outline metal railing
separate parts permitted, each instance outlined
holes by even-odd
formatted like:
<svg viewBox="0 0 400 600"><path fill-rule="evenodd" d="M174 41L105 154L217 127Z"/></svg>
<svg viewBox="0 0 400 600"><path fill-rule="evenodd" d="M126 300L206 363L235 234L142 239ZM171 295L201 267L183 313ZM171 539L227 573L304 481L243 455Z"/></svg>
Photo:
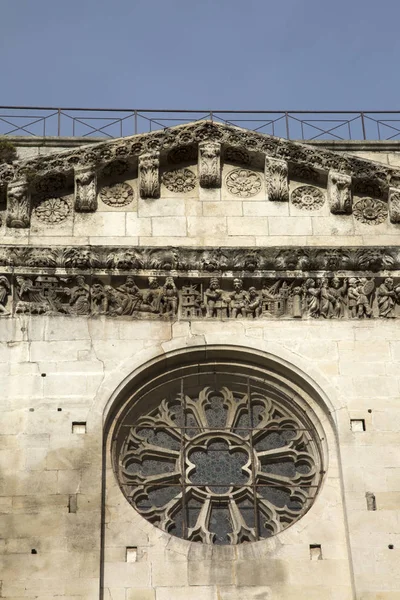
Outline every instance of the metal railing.
<svg viewBox="0 0 400 600"><path fill-rule="evenodd" d="M152 131L199 120L206 120L243 127L255 131L288 139L307 140L334 140L338 141L357 140L400 140L400 111L243 111L224 110L218 111L200 110L136 109L66 108L48 107L14 107L0 106L0 134L5 136L114 138Z"/></svg>

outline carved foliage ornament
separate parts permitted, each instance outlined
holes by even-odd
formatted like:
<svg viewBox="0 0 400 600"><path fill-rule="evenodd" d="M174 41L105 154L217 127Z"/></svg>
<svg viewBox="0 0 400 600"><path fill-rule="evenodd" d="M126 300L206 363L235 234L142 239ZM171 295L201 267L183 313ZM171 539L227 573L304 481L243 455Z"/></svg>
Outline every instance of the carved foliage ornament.
<svg viewBox="0 0 400 600"><path fill-rule="evenodd" d="M221 166L220 162L221 154L221 143L210 141L199 142L199 179L201 187L206 188L218 188L221 184Z"/></svg>
<svg viewBox="0 0 400 600"><path fill-rule="evenodd" d="M355 203L353 207L353 214L356 219L361 222L370 225L377 225L384 222L387 218L388 212L387 204L379 200L368 198L362 198Z"/></svg>
<svg viewBox="0 0 400 600"><path fill-rule="evenodd" d="M299 519L311 506L321 482L322 460L317 432L310 418L282 392L270 394L271 384L259 378L240 375L240 366L235 369L213 363L212 369L202 366L201 375L187 375L181 379L175 376L165 377L166 398L157 386L142 399L144 410L139 416L128 411L118 426L113 461L115 471L125 497L142 516L162 530L184 539L209 544L235 544L254 541L275 535Z"/></svg>
<svg viewBox="0 0 400 600"><path fill-rule="evenodd" d="M19 228L27 228L30 226L31 206L31 196L27 182L23 181L8 185L7 208L8 206L7 218L6 222L8 227Z"/></svg>
<svg viewBox="0 0 400 600"><path fill-rule="evenodd" d="M97 208L97 178L96 171L90 167L86 169L80 169L75 171L75 210L78 212L94 212Z"/></svg>
<svg viewBox="0 0 400 600"><path fill-rule="evenodd" d="M50 225L59 223L63 221L67 218L70 213L70 205L65 199L61 198L51 198L43 201L36 207L34 212L39 220Z"/></svg>
<svg viewBox="0 0 400 600"><path fill-rule="evenodd" d="M267 156L265 160L265 178L268 197L269 201L289 201L288 173L288 165L286 161L274 159Z"/></svg>
<svg viewBox="0 0 400 600"><path fill-rule="evenodd" d="M105 186L101 188L100 193L101 200L106 204L110 206L116 207L120 207L125 206L131 203L134 197L134 192L132 188L129 184L120 182L110 186Z"/></svg>
<svg viewBox="0 0 400 600"><path fill-rule="evenodd" d="M388 202L390 221L392 223L400 223L400 190L395 188L389 188L389 202Z"/></svg>
<svg viewBox="0 0 400 600"><path fill-rule="evenodd" d="M235 169L226 175L226 185L228 190L231 194L246 198L253 196L260 192L262 185L261 178L258 173L245 169Z"/></svg>
<svg viewBox="0 0 400 600"><path fill-rule="evenodd" d="M322 207L325 201L325 196L323 192L319 189L315 187L311 186L299 186L292 192L291 197L292 203L297 207L301 209L308 210L316 210Z"/></svg>
<svg viewBox="0 0 400 600"><path fill-rule="evenodd" d="M352 207L351 182L351 177L337 172L330 171L328 177L328 198L330 209L333 214L350 214Z"/></svg>
<svg viewBox="0 0 400 600"><path fill-rule="evenodd" d="M189 169L185 168L186 169L181 169L165 172L162 177L163 183L168 190L177 193L186 193L191 191L195 188L196 184L196 177L194 173Z"/></svg>
<svg viewBox="0 0 400 600"><path fill-rule="evenodd" d="M159 159L159 153L155 152L150 152L140 156L139 163L139 181L140 197L144 199L152 199L159 198L160 194L159 169L160 160Z"/></svg>

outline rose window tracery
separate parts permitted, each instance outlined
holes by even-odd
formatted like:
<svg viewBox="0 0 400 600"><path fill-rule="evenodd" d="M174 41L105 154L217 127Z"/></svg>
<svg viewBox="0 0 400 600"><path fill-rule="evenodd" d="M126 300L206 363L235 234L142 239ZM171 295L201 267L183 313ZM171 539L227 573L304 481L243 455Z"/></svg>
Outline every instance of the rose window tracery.
<svg viewBox="0 0 400 600"><path fill-rule="evenodd" d="M234 544L254 541L275 535L299 519L310 507L321 483L322 472L322 457L317 432L308 414L291 399L261 377L240 373L228 366L219 373L214 364L213 370L170 378L158 386L154 386L127 410L117 426L113 448L113 464L120 486L127 499L140 514L160 529L187 540L213 544Z"/></svg>

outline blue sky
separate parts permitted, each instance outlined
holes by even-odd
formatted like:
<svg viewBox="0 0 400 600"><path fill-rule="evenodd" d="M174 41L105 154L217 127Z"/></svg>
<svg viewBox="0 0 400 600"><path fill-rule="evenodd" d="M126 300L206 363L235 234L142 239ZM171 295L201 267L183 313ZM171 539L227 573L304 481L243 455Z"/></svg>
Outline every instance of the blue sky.
<svg viewBox="0 0 400 600"><path fill-rule="evenodd" d="M399 109L400 4L399 0L333 0L287 0L275 1L263 0L106 0L0 0L1 105L28 105L143 108L304 109Z"/></svg>

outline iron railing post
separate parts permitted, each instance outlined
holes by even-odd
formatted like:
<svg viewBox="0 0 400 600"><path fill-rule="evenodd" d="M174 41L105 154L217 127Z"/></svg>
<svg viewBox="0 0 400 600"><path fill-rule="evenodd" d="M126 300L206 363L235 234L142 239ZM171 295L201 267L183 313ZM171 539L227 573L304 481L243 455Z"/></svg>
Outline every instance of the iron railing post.
<svg viewBox="0 0 400 600"><path fill-rule="evenodd" d="M285 112L285 116L286 130L286 137L289 141L290 138L289 125L289 117L288 112Z"/></svg>
<svg viewBox="0 0 400 600"><path fill-rule="evenodd" d="M62 136L61 135L61 109L58 109L58 127L57 125L58 137Z"/></svg>
<svg viewBox="0 0 400 600"><path fill-rule="evenodd" d="M364 112L362 112L360 113L361 117L362 130L363 136L363 140L366 140L366 132L365 125Z"/></svg>

